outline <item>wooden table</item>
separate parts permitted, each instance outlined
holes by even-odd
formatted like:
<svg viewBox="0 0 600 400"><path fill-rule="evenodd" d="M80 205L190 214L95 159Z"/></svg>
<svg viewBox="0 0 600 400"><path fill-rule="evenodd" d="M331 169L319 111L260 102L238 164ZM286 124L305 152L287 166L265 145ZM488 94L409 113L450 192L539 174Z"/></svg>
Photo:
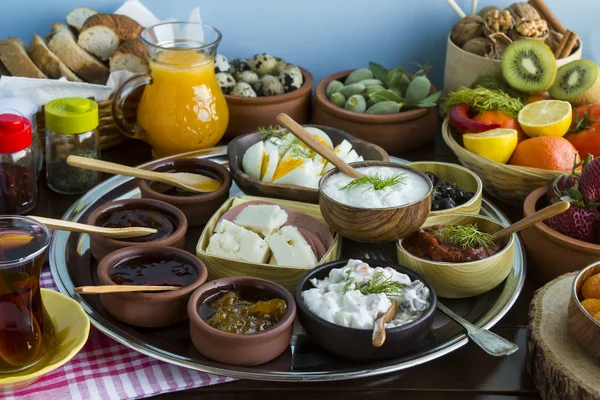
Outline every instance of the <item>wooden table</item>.
<svg viewBox="0 0 600 400"><path fill-rule="evenodd" d="M521 349L511 357L495 358L487 355L476 346L469 344L455 352L423 365L404 371L371 378L347 381L312 383L279 383L244 380L192 390L161 395L155 398L179 400L191 398L214 399L265 399L273 397L287 400L312 398L351 399L373 396L377 398L395 398L405 400L484 400L540 399L538 393L526 371L525 362L525 351L528 305L538 285L528 279L520 297L508 314L494 327L493 331L518 344ZM39 185L40 190L37 207L31 214L59 218L79 196L63 196L50 191L42 178ZM129 165L138 165L151 159L150 147L145 144L137 141L126 143L103 153L103 159ZM410 160L432 160L456 162L455 158L439 136L433 144L419 151L401 156ZM512 221L522 218L522 209L495 202Z"/></svg>

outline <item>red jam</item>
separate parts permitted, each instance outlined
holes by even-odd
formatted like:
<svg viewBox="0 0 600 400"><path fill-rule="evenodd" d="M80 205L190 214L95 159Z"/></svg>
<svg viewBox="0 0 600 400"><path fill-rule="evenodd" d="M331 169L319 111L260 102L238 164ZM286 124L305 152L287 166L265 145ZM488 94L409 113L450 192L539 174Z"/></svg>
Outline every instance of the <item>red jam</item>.
<svg viewBox="0 0 600 400"><path fill-rule="evenodd" d="M148 242L163 239L173 234L177 227L176 222L161 212L153 210L132 209L134 210L121 210L111 213L108 218L101 222L99 226L110 228L143 227L157 229L157 232L149 235L138 237L123 239L120 240L131 242Z"/></svg>

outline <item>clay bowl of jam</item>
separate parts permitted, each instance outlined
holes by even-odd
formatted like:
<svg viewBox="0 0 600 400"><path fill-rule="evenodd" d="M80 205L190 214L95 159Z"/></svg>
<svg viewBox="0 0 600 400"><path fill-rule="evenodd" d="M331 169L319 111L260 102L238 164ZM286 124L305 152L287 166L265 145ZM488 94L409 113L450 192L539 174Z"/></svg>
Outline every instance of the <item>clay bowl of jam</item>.
<svg viewBox="0 0 600 400"><path fill-rule="evenodd" d="M480 246L481 241L465 241L464 237L483 236L472 232L494 233L505 227L496 221L486 217L458 213L434 216L428 218L422 228L410 236L399 241L397 245L398 262L421 275L429 282L439 297L452 298L463 298L480 295L498 286L510 273L514 258L514 235L503 240L493 241L487 236L487 243Z"/></svg>
<svg viewBox="0 0 600 400"><path fill-rule="evenodd" d="M185 236L187 229L187 220L183 212L171 205L161 201L149 199L127 199L106 203L98 207L89 215L87 223L96 226L118 228L136 226L158 229L156 233L140 237L125 239L112 239L97 235L90 235L90 250L95 259L99 262L108 254L119 249L145 244L174 247L183 249L185 244Z"/></svg>
<svg viewBox="0 0 600 400"><path fill-rule="evenodd" d="M179 323L187 319L187 304L193 292L207 280L207 270L204 264L193 255L183 250L165 246L144 246L140 245L121 249L113 252L103 258L97 269L97 274L99 285L138 285L181 286L179 290L159 292L145 292L101 294L100 299L103 305L112 316L120 321L136 327L151 328L165 327Z"/></svg>
<svg viewBox="0 0 600 400"><path fill-rule="evenodd" d="M194 346L204 356L215 361L232 365L247 366L259 365L275 359L288 348L292 335L293 322L296 315L296 305L292 294L280 285L262 279L247 277L231 277L216 280L205 284L194 292L188 304L188 313L190 320L190 333Z"/></svg>
<svg viewBox="0 0 600 400"><path fill-rule="evenodd" d="M197 226L204 225L218 209L228 198L232 180L229 171L224 167L212 161L192 158L177 158L156 162L145 168L157 172L173 173L178 172L184 172L200 174L217 180L221 182L220 188L213 192L207 193L192 192L180 189L166 184L139 179L138 184L142 198L154 199L168 203L180 209L186 216L189 226Z"/></svg>

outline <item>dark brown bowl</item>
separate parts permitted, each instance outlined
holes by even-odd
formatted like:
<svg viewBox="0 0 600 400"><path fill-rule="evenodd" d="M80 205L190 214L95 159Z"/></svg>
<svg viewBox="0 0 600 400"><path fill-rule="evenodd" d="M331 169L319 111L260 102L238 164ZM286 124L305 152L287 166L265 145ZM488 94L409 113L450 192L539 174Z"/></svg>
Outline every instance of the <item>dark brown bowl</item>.
<svg viewBox="0 0 600 400"><path fill-rule="evenodd" d="M245 194L266 197L277 198L296 201L317 204L319 200L318 190L292 185L285 185L261 182L251 177L244 172L242 168L242 164L243 156L250 147L261 140L260 133L253 133L240 136L231 141L228 146L228 155L231 174L234 180L238 186ZM323 130L330 138L334 146L338 145L345 139L352 143L353 149L366 160L385 161L389 161L389 156L381 147L357 138L345 132L338 129L322 126L309 124L304 126L314 127Z"/></svg>
<svg viewBox="0 0 600 400"><path fill-rule="evenodd" d="M333 127L348 132L361 139L371 142L380 146L392 155L400 155L417 149L431 142L436 134L440 131L440 125L437 107L408 110L393 114L385 114L379 115L359 113L349 111L332 103L327 97L325 91L328 84L334 80L342 81L354 70L348 70L330 75L319 82L315 91L315 103L312 121L316 124ZM430 94L435 93L436 89L432 86Z"/></svg>
<svg viewBox="0 0 600 400"><path fill-rule="evenodd" d="M296 315L296 305L293 295L280 285L262 279L247 277L231 277L215 280L204 284L194 292L188 303L188 313L190 320L190 334L194 345L199 352L208 358L218 362L234 365L251 366L262 364L274 359L284 352L289 345L292 335L293 322ZM281 322L266 331L250 334L235 334L221 331L212 327L201 318L198 311L201 304L212 295L222 291L229 291L234 289L247 296L262 298L281 298L287 303L287 310Z"/></svg>
<svg viewBox="0 0 600 400"><path fill-rule="evenodd" d="M167 203L158 200L148 199L127 199L109 202L101 205L91 212L86 223L97 226L113 212L120 210L145 209L154 210L158 211L172 218L177 224L176 230L169 236L163 239L140 243L113 239L93 234L90 235L90 250L94 258L99 262L108 254L119 249L142 245L163 246L173 247L183 249L185 244L185 236L188 226L186 217L181 210Z"/></svg>
<svg viewBox="0 0 600 400"><path fill-rule="evenodd" d="M520 234L526 249L528 258L532 262L528 263L528 269L539 282L546 283L566 273L580 270L588 265L600 260L600 245L589 243L569 237L552 229L543 222L540 222L524 230ZM546 206L545 198L547 191L547 187L542 187L531 192L524 201L523 208L524 217L530 216L537 211Z"/></svg>
<svg viewBox="0 0 600 400"><path fill-rule="evenodd" d="M112 316L120 321L136 327L151 328L165 327L179 323L187 319L187 304L193 292L207 280L207 268L200 260L193 255L183 250L171 247L158 245L154 246L141 245L122 249L112 252L102 259L96 270L100 285L115 285L109 276L109 271L120 263L138 257L154 256L164 258L175 256L182 258L189 262L195 267L198 274L195 282L178 290L152 293L139 292L133 293L117 293L100 295L100 299L103 305Z"/></svg>
<svg viewBox="0 0 600 400"><path fill-rule="evenodd" d="M296 287L295 296L298 309L298 317L303 327L314 341L327 351L343 358L358 360L393 358L414 348L419 344L431 330L437 303L437 296L427 281L414 272L404 267L382 261L372 260L368 262L371 267L390 267L409 276L411 280L421 280L430 290L430 306L420 318L405 325L386 330L386 339L383 345L379 348L372 346L372 330L351 328L332 323L318 316L310 310L304 303L301 292L314 287L309 280L314 278L323 279L328 276L330 271L335 268L343 268L349 260L339 260L316 267L301 278Z"/></svg>
<svg viewBox="0 0 600 400"><path fill-rule="evenodd" d="M205 224L218 209L229 197L229 192L232 182L231 176L228 170L219 164L212 161L193 158L176 158L156 162L144 168L156 172L185 172L203 174L220 181L223 185L217 190L210 193L201 193L191 196L181 196L165 194L163 193L173 186L154 182L150 184L146 180L138 179L138 184L142 198L159 200L175 206L184 213L190 227L200 226Z"/></svg>
<svg viewBox="0 0 600 400"><path fill-rule="evenodd" d="M575 340L585 353L600 362L600 342L598 339L600 336L600 322L593 318L583 307L581 303L583 299L581 295L581 290L583 285L588 278L596 274L600 273L600 263L596 262L584 268L575 278L572 286L568 309L568 323L570 332Z"/></svg>
<svg viewBox="0 0 600 400"><path fill-rule="evenodd" d="M424 223L430 213L433 187L429 178L421 171L405 165L386 162L372 161L350 163L355 168L374 166L384 166L408 170L424 178L430 188L427 195L420 200L401 206L385 208L363 208L355 207L338 202L332 199L323 192L322 185L329 177L338 172L337 167L329 171L319 181L319 206L324 219L330 227L344 237L360 242L369 243L382 243L395 241L408 236L418 230Z"/></svg>
<svg viewBox="0 0 600 400"><path fill-rule="evenodd" d="M231 139L239 135L247 133L256 132L258 127L277 124L276 116L280 113L286 113L297 122L302 124L310 121L310 117L312 104L312 95L313 77L307 70L300 68L303 74L304 80L303 86L294 91L280 95L275 96L257 97L253 98L225 95L229 111L229 122L225 136L226 139Z"/></svg>

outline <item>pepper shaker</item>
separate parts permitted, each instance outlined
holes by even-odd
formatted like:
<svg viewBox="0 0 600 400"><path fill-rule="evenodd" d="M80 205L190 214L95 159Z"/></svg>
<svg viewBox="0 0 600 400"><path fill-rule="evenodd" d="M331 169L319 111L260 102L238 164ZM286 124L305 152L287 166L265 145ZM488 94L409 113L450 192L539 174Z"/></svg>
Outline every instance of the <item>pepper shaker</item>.
<svg viewBox="0 0 600 400"><path fill-rule="evenodd" d="M48 103L45 107L46 142L46 169L48 186L56 192L64 194L77 194L86 192L98 183L100 178L99 172L77 168L68 165L66 160L69 155L74 155L96 159L100 158L99 136L96 128L99 122L98 115L98 106L95 101L83 98L63 98Z"/></svg>
<svg viewBox="0 0 600 400"><path fill-rule="evenodd" d="M35 162L32 147L32 127L28 119L14 114L1 114L0 119L0 214L23 214L35 207L37 196L37 188Z"/></svg>

